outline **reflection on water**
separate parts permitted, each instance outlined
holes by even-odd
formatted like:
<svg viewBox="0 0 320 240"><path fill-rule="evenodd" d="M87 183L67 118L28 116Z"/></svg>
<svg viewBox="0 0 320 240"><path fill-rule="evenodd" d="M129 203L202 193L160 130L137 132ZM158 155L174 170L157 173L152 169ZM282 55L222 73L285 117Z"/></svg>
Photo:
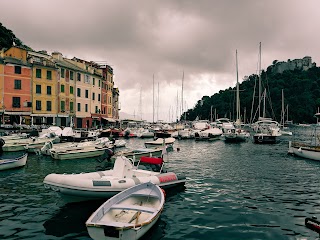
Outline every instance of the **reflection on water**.
<svg viewBox="0 0 320 240"><path fill-rule="evenodd" d="M175 143L174 151L166 155L166 169L186 175L188 180L185 188L172 190L166 193L166 202L162 215L154 226L142 239L304 239L315 239L318 235L304 226L305 217L316 216L320 217L320 201L318 192L320 188L319 175L320 163L287 155L289 139L308 141L313 130L309 128L296 128L293 137L283 137L279 143L274 145L256 145L251 142L232 144L221 141L207 142L196 142L192 140L182 140ZM76 173L94 171L100 163L94 159L87 159L64 161L53 161L50 157L30 155L27 166L23 168L0 172L0 239L90 239L85 226L85 222L91 214L101 205L103 201L94 201L79 203L64 204L55 193L44 188L42 182L45 176L50 173ZM127 146L141 148L146 140L134 139L127 139Z"/></svg>

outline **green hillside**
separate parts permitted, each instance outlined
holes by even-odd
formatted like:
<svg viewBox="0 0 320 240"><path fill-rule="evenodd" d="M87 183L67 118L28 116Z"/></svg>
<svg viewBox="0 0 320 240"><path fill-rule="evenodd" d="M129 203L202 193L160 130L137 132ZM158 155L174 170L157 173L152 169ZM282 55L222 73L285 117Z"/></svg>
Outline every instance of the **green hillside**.
<svg viewBox="0 0 320 240"><path fill-rule="evenodd" d="M13 46L13 42L18 46L24 47L24 48L32 50L31 48L23 44L23 42L15 36L15 34L9 29L8 29L1 24L3 23L0 23L0 50L4 48L8 49L9 48Z"/></svg>
<svg viewBox="0 0 320 240"><path fill-rule="evenodd" d="M281 73L273 73L268 67L268 71L263 71L261 75L263 89L267 89L266 107L267 117L271 117L277 121L281 121L282 97L282 88L284 92L285 106L288 105L289 113L289 120L293 120L294 123L315 123L316 119L314 116L320 106L320 67L313 67L306 71L301 70L287 71ZM211 96L205 96L199 100L194 108L187 111L186 116L187 120L193 120L197 118L202 119L210 119L211 113L211 108L216 110L218 117L227 117L234 120L235 116L236 88L234 87L219 92ZM240 84L240 101L242 120L244 116L244 109L246 109L246 122L250 122L251 114L251 109L253 109L253 116L257 109L258 99L258 79L257 75L251 75ZM255 99L255 105L252 107L254 88L256 82Z"/></svg>

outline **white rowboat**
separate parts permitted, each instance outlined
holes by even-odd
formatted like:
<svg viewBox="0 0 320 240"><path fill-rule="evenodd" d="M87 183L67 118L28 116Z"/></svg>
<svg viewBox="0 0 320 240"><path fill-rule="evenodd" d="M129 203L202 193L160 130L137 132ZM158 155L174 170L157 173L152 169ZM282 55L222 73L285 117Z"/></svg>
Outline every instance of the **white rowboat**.
<svg viewBox="0 0 320 240"><path fill-rule="evenodd" d="M158 219L163 208L165 200L164 194L160 187L150 182L146 182L127 189L123 191L111 198L99 207L89 218L86 223L87 229L91 238L95 240L106 240L121 239L126 240L128 239L133 240L141 238L155 223Z"/></svg>
<svg viewBox="0 0 320 240"><path fill-rule="evenodd" d="M20 157L12 159L0 159L0 170L5 170L15 168L22 167L26 165L28 154L26 153Z"/></svg>

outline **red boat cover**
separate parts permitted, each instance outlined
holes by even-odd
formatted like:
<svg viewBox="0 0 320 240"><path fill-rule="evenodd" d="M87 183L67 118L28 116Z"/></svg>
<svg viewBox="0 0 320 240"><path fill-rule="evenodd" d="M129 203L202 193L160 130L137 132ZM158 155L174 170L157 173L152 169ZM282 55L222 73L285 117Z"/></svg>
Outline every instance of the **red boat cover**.
<svg viewBox="0 0 320 240"><path fill-rule="evenodd" d="M162 158L150 157L142 156L140 159L141 162L152 164L161 164L163 163L163 159Z"/></svg>

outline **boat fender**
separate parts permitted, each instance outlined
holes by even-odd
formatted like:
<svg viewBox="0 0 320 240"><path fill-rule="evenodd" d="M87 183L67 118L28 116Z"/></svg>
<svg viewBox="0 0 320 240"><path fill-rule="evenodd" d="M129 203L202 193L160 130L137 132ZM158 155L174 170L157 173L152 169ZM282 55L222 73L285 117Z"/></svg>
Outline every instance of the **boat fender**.
<svg viewBox="0 0 320 240"><path fill-rule="evenodd" d="M165 198L166 198L166 193L164 189L160 188L163 193Z"/></svg>

